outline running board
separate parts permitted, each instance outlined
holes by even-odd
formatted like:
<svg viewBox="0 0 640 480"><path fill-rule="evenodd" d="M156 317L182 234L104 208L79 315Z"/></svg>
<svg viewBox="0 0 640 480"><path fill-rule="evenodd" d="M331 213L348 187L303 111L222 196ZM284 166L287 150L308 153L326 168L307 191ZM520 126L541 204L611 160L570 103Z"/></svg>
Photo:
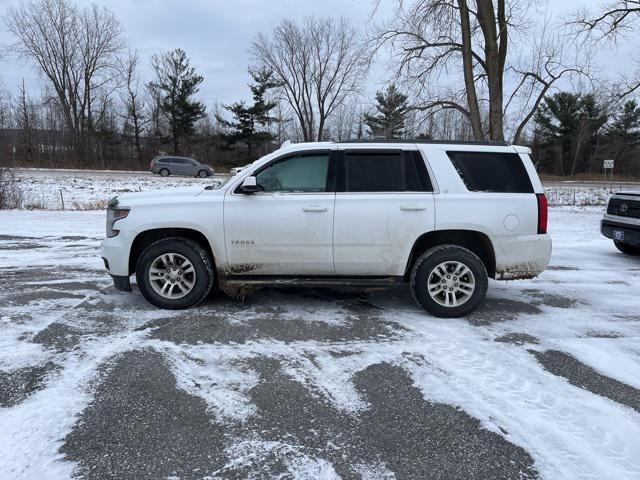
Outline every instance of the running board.
<svg viewBox="0 0 640 480"><path fill-rule="evenodd" d="M380 288L404 282L404 278L400 276L376 277L363 277L325 276L312 277L247 275L233 275L224 277L223 282L228 285L241 287L246 286L261 287L271 286L288 287L339 287Z"/></svg>

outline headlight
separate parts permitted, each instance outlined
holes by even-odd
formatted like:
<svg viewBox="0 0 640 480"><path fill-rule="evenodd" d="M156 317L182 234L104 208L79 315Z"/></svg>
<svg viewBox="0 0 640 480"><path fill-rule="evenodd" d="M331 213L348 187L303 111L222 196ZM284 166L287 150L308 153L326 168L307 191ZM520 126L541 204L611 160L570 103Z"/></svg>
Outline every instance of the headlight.
<svg viewBox="0 0 640 480"><path fill-rule="evenodd" d="M130 209L129 207L117 207L117 197L111 200L107 209L106 232L106 236L110 238L118 235L119 231L113 228L116 221L124 218L128 216Z"/></svg>

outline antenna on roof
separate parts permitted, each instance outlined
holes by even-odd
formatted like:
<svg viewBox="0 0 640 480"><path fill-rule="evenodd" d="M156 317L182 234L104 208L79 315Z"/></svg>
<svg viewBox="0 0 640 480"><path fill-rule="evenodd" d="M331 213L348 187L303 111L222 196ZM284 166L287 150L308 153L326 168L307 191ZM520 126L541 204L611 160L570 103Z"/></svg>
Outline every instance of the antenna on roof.
<svg viewBox="0 0 640 480"><path fill-rule="evenodd" d="M289 140L287 140L283 142L280 148L281 148L281 149L286 147L292 144L293 143Z"/></svg>

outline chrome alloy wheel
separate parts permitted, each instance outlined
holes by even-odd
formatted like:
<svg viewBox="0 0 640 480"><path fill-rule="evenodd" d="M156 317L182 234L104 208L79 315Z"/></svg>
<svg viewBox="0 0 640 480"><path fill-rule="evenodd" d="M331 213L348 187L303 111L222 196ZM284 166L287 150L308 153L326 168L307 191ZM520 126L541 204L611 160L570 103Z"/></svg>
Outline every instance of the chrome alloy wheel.
<svg viewBox="0 0 640 480"><path fill-rule="evenodd" d="M449 307L456 307L462 305L467 302L474 292L476 283L473 274L469 268L461 262L453 261L449 261L438 264L430 273L427 287L430 297L437 303L442 306Z"/></svg>
<svg viewBox="0 0 640 480"><path fill-rule="evenodd" d="M176 253L166 253L157 257L152 263L149 269L148 274L149 282L155 292L164 298L169 299L180 299L192 291L196 281L196 274L195 269L191 262L185 257Z"/></svg>

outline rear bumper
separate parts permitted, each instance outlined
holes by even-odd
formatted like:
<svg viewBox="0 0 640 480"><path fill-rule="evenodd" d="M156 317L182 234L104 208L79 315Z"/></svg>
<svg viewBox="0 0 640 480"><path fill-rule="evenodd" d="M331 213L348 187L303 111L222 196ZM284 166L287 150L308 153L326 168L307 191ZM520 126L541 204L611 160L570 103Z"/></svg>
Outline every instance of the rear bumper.
<svg viewBox="0 0 640 480"><path fill-rule="evenodd" d="M496 262L496 270L495 279L502 279L506 280L519 279L526 279L535 277L544 271L549 263L552 249L552 243L550 235L546 234L538 234L534 235L523 235L493 238L493 243Z"/></svg>
<svg viewBox="0 0 640 480"><path fill-rule="evenodd" d="M604 219L601 222L601 233L608 238L618 240L614 235L614 231L622 232L624 237L621 241L626 244L634 246L640 246L640 225L626 223Z"/></svg>

